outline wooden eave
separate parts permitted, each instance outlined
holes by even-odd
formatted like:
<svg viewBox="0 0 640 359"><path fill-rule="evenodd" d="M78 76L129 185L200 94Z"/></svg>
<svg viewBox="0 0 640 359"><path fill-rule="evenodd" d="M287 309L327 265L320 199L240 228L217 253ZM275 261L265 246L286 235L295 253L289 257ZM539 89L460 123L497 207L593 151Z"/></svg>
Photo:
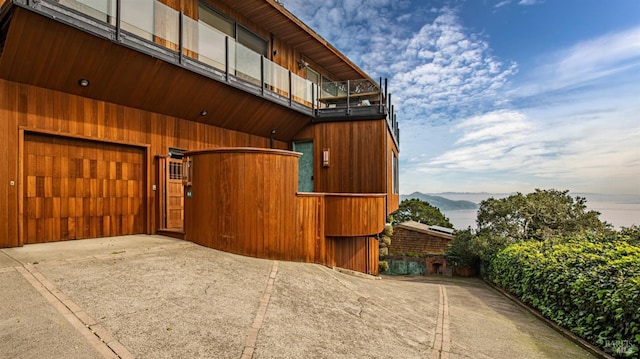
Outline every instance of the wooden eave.
<svg viewBox="0 0 640 359"><path fill-rule="evenodd" d="M311 123L312 117L247 92L113 42L93 35L19 7L13 6L11 14L4 14L12 17L5 33L6 39L0 60L0 78L153 112L265 137L271 137L271 129L277 129L274 139L288 142L304 127ZM88 79L91 84L87 87L79 86L78 79ZM209 113L205 116L201 116L202 109Z"/></svg>
<svg viewBox="0 0 640 359"><path fill-rule="evenodd" d="M337 77L331 80L343 80L368 79L373 83L377 83L368 75L344 55L309 27L287 10L284 6L279 4L274 0L221 0L227 5L237 11L262 28L270 32L300 52L306 57L319 65Z"/></svg>

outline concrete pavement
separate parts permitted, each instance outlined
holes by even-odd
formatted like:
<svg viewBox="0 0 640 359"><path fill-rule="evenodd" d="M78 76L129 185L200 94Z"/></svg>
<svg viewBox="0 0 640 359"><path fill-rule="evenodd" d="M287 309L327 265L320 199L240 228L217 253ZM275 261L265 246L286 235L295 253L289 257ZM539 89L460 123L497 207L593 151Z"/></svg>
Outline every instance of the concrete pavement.
<svg viewBox="0 0 640 359"><path fill-rule="evenodd" d="M187 242L159 236L127 236L32 245L0 250L0 357L23 358L291 358L307 357L328 358L375 358L386 357L421 358L590 358L590 354L569 341L477 279L417 277L387 277L377 280L348 275L318 265L247 258L206 248Z"/></svg>

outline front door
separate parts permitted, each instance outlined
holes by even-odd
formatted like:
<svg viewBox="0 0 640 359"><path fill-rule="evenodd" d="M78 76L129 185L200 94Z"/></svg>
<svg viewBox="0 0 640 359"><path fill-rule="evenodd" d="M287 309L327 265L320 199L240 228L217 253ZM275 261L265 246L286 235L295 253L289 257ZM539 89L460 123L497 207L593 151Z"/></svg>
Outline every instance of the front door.
<svg viewBox="0 0 640 359"><path fill-rule="evenodd" d="M294 151L302 153L302 155L299 159L298 188L299 192L314 192L314 184L313 180L314 178L313 149L313 141L305 141L303 142L294 142L293 147Z"/></svg>
<svg viewBox="0 0 640 359"><path fill-rule="evenodd" d="M182 229L184 221L184 191L182 179L182 159L169 158L167 161L167 165L166 202L166 229Z"/></svg>

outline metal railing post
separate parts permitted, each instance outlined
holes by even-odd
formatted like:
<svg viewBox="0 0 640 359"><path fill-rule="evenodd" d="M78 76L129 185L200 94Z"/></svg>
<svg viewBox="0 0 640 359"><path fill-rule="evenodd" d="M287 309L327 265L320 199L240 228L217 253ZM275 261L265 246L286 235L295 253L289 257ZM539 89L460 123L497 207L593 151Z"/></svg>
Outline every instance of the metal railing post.
<svg viewBox="0 0 640 359"><path fill-rule="evenodd" d="M263 97L264 97L265 90L264 92L265 87L265 68L264 63L265 59L263 55L261 55L260 58L261 62L260 60L261 87L261 93Z"/></svg>
<svg viewBox="0 0 640 359"><path fill-rule="evenodd" d="M229 82L229 66L230 60L229 47L230 49L229 42L229 37L227 36L225 36L225 60L226 58L225 65L225 71L226 81Z"/></svg>
<svg viewBox="0 0 640 359"><path fill-rule="evenodd" d="M382 77L380 77L379 80L379 112L382 113L383 111L383 101L382 84Z"/></svg>
<svg viewBox="0 0 640 359"><path fill-rule="evenodd" d="M184 16L183 12L179 12L179 41L178 46L179 56L178 61L179 59L179 64L183 64L184 60L183 55L184 42L183 37L184 37L183 30L183 16Z"/></svg>
<svg viewBox="0 0 640 359"><path fill-rule="evenodd" d="M116 40L119 41L121 40L121 0L117 0L116 3Z"/></svg>
<svg viewBox="0 0 640 359"><path fill-rule="evenodd" d="M347 115L351 114L350 113L350 82L351 81L347 80Z"/></svg>
<svg viewBox="0 0 640 359"><path fill-rule="evenodd" d="M292 72L290 71L288 71L289 89L289 105L291 108L293 100L292 91Z"/></svg>
<svg viewBox="0 0 640 359"><path fill-rule="evenodd" d="M309 81L311 85L311 99L312 113L315 113L315 88L314 83Z"/></svg>

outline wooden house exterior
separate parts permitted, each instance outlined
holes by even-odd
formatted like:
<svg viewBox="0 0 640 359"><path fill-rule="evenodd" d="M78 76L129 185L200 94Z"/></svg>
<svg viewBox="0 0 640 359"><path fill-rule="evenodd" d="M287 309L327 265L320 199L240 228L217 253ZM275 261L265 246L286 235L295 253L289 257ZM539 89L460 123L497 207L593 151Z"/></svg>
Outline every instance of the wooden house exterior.
<svg viewBox="0 0 640 359"><path fill-rule="evenodd" d="M387 214L397 210L399 130L384 82L374 80L274 0L0 0L0 152L5 160L0 165L0 247L13 247L25 244L132 234L169 234L215 248L258 257L311 262L377 274L377 235L383 228Z"/></svg>

